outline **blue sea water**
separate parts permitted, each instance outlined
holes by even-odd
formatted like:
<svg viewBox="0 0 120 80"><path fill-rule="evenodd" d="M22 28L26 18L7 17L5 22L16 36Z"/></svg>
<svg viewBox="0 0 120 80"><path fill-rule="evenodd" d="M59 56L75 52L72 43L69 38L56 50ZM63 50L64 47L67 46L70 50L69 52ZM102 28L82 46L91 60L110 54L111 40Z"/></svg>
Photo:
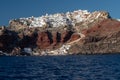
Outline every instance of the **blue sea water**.
<svg viewBox="0 0 120 80"><path fill-rule="evenodd" d="M27 56L29 57L10 57L0 56L0 80L120 80L120 54L111 54L107 55L85 55L67 56L49 56L33 57Z"/></svg>

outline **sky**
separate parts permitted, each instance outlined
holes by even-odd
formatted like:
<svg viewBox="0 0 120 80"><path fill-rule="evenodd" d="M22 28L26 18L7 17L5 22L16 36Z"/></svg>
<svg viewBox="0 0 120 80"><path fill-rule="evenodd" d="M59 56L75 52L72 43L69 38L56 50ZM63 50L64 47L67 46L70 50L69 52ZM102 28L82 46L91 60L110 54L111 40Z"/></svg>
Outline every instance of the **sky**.
<svg viewBox="0 0 120 80"><path fill-rule="evenodd" d="M87 10L91 12L96 11L106 11L110 13L111 17L116 18L120 18L120 0L0 0L0 27L1 25L5 25L7 26L9 22L10 21L8 20L15 19L23 17L29 17L33 16L38 17L42 15L45 15L46 13L50 14L59 13L64 13L70 11L79 10L79 9L83 10Z"/></svg>

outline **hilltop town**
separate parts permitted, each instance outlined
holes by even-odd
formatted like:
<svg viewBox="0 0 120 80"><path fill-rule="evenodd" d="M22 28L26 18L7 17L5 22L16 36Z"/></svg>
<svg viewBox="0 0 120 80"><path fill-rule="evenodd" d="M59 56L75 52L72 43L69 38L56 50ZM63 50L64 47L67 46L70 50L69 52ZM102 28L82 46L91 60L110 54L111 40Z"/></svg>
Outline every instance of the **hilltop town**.
<svg viewBox="0 0 120 80"><path fill-rule="evenodd" d="M9 26L7 27L0 27L0 55L34 55L38 56L47 55L65 55L84 54L99 54L120 52L119 48L120 46L115 44L118 44L120 39L119 36L120 29L120 24L119 20L115 19L112 19L108 12L104 11L101 11L89 12L86 10L75 10L77 11L63 13L49 14L44 15L39 17L33 17L14 19L9 21Z"/></svg>

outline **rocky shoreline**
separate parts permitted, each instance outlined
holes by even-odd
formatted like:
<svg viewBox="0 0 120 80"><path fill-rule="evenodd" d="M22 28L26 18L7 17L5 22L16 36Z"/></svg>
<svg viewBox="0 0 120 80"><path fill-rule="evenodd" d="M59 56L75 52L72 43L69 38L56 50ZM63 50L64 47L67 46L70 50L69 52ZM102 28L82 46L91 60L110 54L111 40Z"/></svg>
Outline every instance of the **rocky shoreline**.
<svg viewBox="0 0 120 80"><path fill-rule="evenodd" d="M120 49L119 51L120 45L120 24L119 20L113 19L110 16L108 12L102 11L96 11L91 13L85 10L77 10L79 11L70 12L64 13L66 14L60 13L51 15L47 15L40 17L36 17L22 18L18 19L10 20L8 27L2 26L0 28L0 57L1 55L12 56L33 56L60 55L70 55L89 54L105 54L116 53L120 53Z"/></svg>

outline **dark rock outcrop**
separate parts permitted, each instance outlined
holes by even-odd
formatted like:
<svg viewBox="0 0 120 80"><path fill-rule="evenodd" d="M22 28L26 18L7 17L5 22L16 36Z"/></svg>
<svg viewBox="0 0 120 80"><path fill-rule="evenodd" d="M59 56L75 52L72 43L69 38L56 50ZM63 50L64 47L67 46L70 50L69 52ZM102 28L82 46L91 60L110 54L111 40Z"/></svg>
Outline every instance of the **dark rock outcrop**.
<svg viewBox="0 0 120 80"><path fill-rule="evenodd" d="M16 46L17 40L17 33L16 33L12 31L10 31L6 29L4 29L3 31L2 29L2 34L0 36L0 50L2 51L9 52Z"/></svg>
<svg viewBox="0 0 120 80"><path fill-rule="evenodd" d="M18 42L18 46L22 48L28 47L32 48L36 47L37 35L38 34L34 34L34 33L30 35L28 35L20 34L18 40L19 38Z"/></svg>

